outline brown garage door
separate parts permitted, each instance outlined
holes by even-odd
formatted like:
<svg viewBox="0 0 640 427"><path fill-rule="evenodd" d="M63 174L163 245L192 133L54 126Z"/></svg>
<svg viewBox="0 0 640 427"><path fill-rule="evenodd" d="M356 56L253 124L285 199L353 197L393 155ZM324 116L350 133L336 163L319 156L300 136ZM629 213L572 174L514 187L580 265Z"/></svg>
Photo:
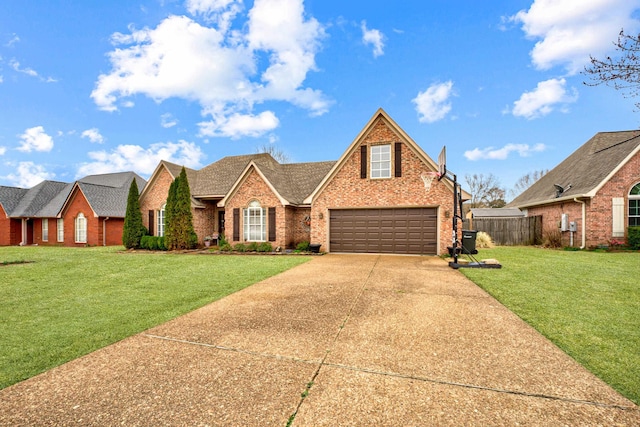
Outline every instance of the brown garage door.
<svg viewBox="0 0 640 427"><path fill-rule="evenodd" d="M437 254L437 208L393 208L391 209L354 209L330 210L330 252L378 253L421 254Z"/></svg>

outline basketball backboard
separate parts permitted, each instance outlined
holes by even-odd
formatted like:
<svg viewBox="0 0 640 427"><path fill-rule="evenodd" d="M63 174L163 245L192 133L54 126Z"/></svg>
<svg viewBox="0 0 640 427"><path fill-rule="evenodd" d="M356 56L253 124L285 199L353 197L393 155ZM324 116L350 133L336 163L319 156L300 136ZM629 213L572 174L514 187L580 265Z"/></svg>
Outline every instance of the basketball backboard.
<svg viewBox="0 0 640 427"><path fill-rule="evenodd" d="M441 179L445 177L447 171L446 166L446 146L443 146L443 147L438 157L438 167L439 179Z"/></svg>

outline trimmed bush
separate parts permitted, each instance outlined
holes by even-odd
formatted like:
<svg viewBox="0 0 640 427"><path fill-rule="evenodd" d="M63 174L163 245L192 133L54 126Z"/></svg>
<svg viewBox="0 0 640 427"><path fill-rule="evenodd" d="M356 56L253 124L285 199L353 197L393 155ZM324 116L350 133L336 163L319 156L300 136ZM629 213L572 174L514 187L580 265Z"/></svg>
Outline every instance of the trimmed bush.
<svg viewBox="0 0 640 427"><path fill-rule="evenodd" d="M148 250L167 250L165 243L165 238L156 236L142 236L140 243L140 248Z"/></svg>
<svg viewBox="0 0 640 427"><path fill-rule="evenodd" d="M247 252L247 247L245 244L241 243L238 243L233 246L233 250L237 252Z"/></svg>
<svg viewBox="0 0 640 427"><path fill-rule="evenodd" d="M258 249L258 245L260 245L256 242L252 242L248 244L246 250L250 252L256 252Z"/></svg>
<svg viewBox="0 0 640 427"><path fill-rule="evenodd" d="M257 247L257 252L272 252L273 250L272 244L268 242L261 242Z"/></svg>
<svg viewBox="0 0 640 427"><path fill-rule="evenodd" d="M301 241L303 242L298 243L296 247L296 250L305 252L310 250L309 249L310 242L306 241Z"/></svg>
<svg viewBox="0 0 640 427"><path fill-rule="evenodd" d="M628 227L628 245L630 249L635 250L640 250L640 226L630 226L632 227Z"/></svg>
<svg viewBox="0 0 640 427"><path fill-rule="evenodd" d="M232 251L232 246L227 242L225 242L219 245L219 250L222 252L228 252Z"/></svg>

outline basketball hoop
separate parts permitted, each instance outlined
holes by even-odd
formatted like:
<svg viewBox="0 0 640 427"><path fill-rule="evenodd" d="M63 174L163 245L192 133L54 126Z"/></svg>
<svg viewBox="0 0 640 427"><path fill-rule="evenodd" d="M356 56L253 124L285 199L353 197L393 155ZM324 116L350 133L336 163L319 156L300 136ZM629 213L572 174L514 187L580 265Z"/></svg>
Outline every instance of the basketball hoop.
<svg viewBox="0 0 640 427"><path fill-rule="evenodd" d="M434 180L440 176L441 175L437 172L428 172L421 174L421 176L420 176L423 181L425 188L426 191L430 191L431 186Z"/></svg>

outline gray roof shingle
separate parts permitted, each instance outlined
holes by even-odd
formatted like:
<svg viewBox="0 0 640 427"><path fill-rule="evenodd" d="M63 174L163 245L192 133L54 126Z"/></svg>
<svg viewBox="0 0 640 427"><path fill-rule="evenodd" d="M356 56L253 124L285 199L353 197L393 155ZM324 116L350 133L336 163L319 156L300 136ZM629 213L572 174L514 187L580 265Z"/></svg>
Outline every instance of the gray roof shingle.
<svg viewBox="0 0 640 427"><path fill-rule="evenodd" d="M100 217L124 217L126 213L127 200L132 180L136 179L139 192L144 186L146 181L131 171L111 174L93 175L80 179L77 183L94 211Z"/></svg>
<svg viewBox="0 0 640 427"><path fill-rule="evenodd" d="M29 189L24 193L15 209L11 212L11 217L20 217L24 218L33 217L55 217L60 210L71 188L71 184L54 181L44 181Z"/></svg>
<svg viewBox="0 0 640 427"><path fill-rule="evenodd" d="M559 196L563 198L582 197L591 195L606 179L640 144L640 130L632 131L606 132L598 133L558 165L512 201L507 206L521 208L554 201L557 197L555 183L566 190Z"/></svg>
<svg viewBox="0 0 640 427"><path fill-rule="evenodd" d="M22 198L27 192L29 190L15 187L0 186L0 204L3 208L7 216L12 216L12 214L19 204Z"/></svg>

